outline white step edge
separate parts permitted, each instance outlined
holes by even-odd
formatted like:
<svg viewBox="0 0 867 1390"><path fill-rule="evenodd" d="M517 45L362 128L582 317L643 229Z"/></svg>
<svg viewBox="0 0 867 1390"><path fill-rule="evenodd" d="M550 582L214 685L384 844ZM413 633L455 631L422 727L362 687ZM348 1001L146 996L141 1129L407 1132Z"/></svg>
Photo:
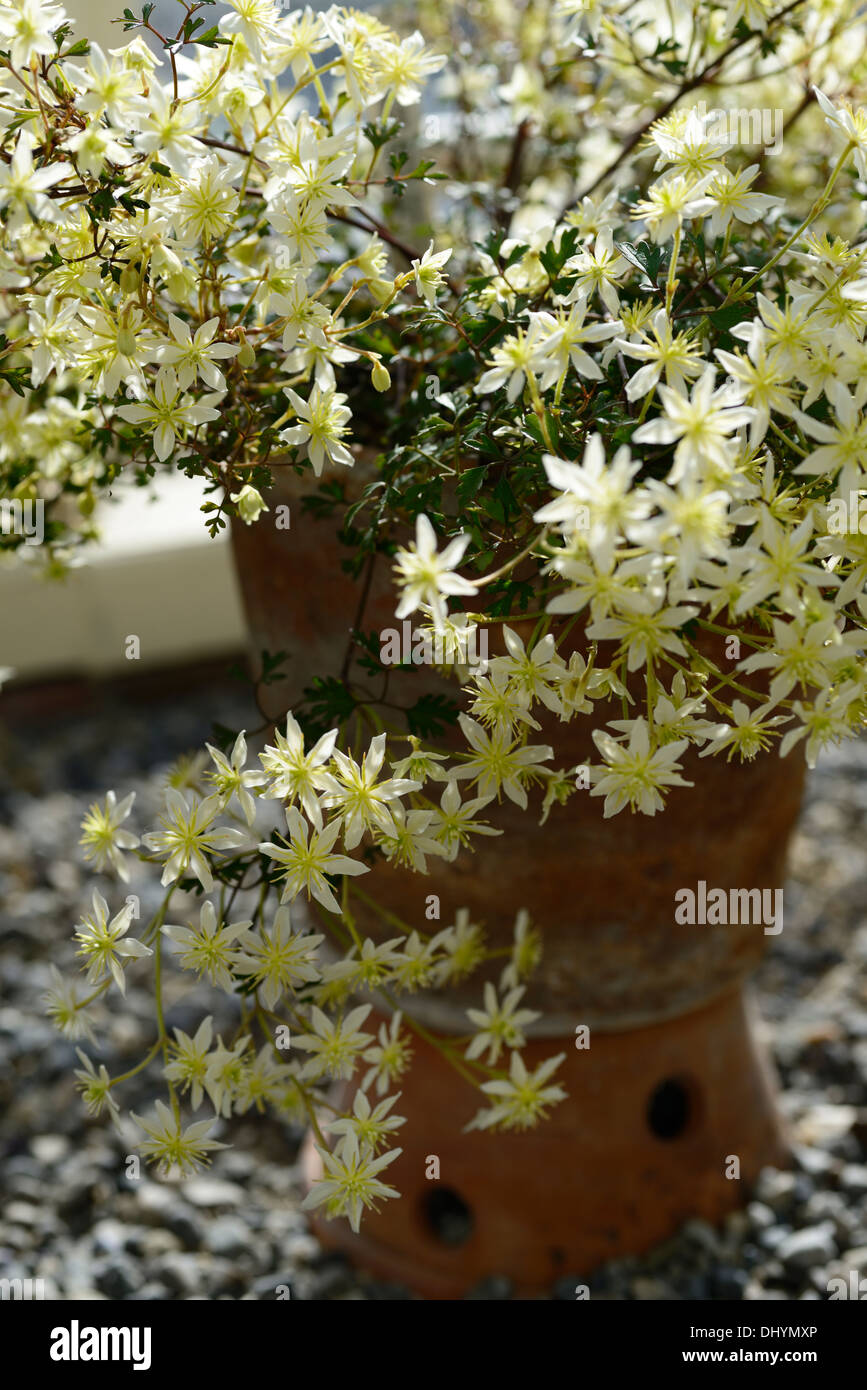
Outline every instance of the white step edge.
<svg viewBox="0 0 867 1390"><path fill-rule="evenodd" d="M37 563L15 558L0 567L0 666L13 668L17 681L50 676L96 676L192 662L239 651L246 645L246 627L227 537L209 538L200 508L203 495L200 482L169 473L156 480L152 492L129 488L114 502L101 505L95 516L103 538L81 553L87 559L60 581L45 580ZM139 638L139 659L128 657L131 635Z"/></svg>

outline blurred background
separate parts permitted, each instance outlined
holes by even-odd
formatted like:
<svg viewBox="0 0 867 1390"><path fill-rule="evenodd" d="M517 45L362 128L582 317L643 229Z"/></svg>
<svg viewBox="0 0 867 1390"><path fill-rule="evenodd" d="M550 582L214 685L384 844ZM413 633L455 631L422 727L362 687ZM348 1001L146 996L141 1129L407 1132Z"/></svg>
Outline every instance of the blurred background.
<svg viewBox="0 0 867 1390"><path fill-rule="evenodd" d="M25 568L0 572L0 666L15 669L0 701L0 1278L43 1278L47 1297L68 1299L273 1298L332 1299L403 1298L405 1291L376 1284L321 1248L305 1228L297 1154L302 1132L295 1123L251 1115L221 1126L217 1136L234 1146L219 1153L207 1175L177 1184L127 1176L125 1143L106 1122L90 1120L74 1088L75 1045L60 1038L41 1011L52 965L71 966L73 929L96 884L115 901L118 889L86 871L78 846L82 815L108 789L136 793L135 827L151 824L168 771L209 738L216 723L236 729L261 723L238 665L243 662L245 632L228 542L207 539L194 484L168 477L152 498L137 490L102 512L104 542L60 584L48 584ZM756 984L757 1002L783 1087L781 1101L793 1140L794 1168L764 1171L749 1206L717 1230L695 1220L650 1255L565 1275L550 1295L572 1300L576 1281L589 1282L592 1297L611 1299L819 1299L836 1273L867 1275L867 863L867 743L827 756L813 775L793 848L784 933L775 939ZM98 1061L114 1074L127 1070L151 1040L151 999L131 982L125 1002L114 1000ZM67 8L81 33L109 48L123 41L109 0L74 0ZM174 1003L169 992L168 1027L193 1028L199 1012L195 995ZM161 1092L144 1074L125 1091L131 1109L144 1111ZM140 895L142 917L154 909L155 880L134 877L127 890ZM494 1277L474 1293L482 1299L508 1298L508 1282ZM126 659L126 638L139 636L141 659ZM156 24L177 8L170 0L157 0Z"/></svg>
<svg viewBox="0 0 867 1390"><path fill-rule="evenodd" d="M129 670L123 639L133 633L141 639L141 665L153 667L241 650L244 628L226 539L210 543L199 508L202 498L195 482L162 473L154 494L133 488L121 490L118 501L100 508L96 515L104 541L89 554L88 564L72 571L62 585L46 585L33 566L0 568L0 633L3 637L0 665L13 668L19 680L70 674L90 676ZM124 4L109 0L74 0L64 6L78 36L90 39L107 51L129 38L113 19L123 13ZM155 27L170 26L184 12L176 0L157 0L151 20ZM211 8L215 16L228 8L219 3Z"/></svg>

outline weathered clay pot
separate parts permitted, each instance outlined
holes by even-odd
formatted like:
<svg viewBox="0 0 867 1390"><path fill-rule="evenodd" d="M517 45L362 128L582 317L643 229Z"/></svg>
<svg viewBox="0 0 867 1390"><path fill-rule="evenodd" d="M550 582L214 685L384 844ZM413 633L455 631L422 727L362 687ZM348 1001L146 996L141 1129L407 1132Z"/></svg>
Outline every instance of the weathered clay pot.
<svg viewBox="0 0 867 1390"><path fill-rule="evenodd" d="M786 1150L775 1113L773 1080L742 991L735 988L707 1006L660 1024L617 1032L592 1032L589 1051L576 1050L573 1037L528 1043L522 1054L530 1071L554 1052L567 1052L557 1077L569 1094L544 1123L527 1132L496 1135L461 1130L478 1109L478 1098L433 1048L419 1041L398 1108L408 1120L397 1138L404 1151L385 1176L403 1195L365 1218L356 1237L345 1222L313 1222L322 1244L342 1250L382 1280L402 1283L427 1298L459 1298L493 1274L508 1276L518 1297L549 1293L555 1281L570 1274L578 1281L607 1259L648 1250L696 1215L715 1222L744 1202L761 1167L786 1163ZM320 1174L318 1154L309 1140L303 1157L309 1179ZM337 1104L351 1105L353 1087L345 1084L334 1097Z"/></svg>
<svg viewBox="0 0 867 1390"><path fill-rule="evenodd" d="M345 1223L319 1223L321 1237L348 1249L383 1276L401 1279L430 1297L456 1297L488 1274L507 1274L521 1293L540 1292L562 1273L588 1271L605 1257L646 1248L691 1214L714 1220L741 1201L760 1166L785 1159L769 1077L748 1024L741 989L768 942L760 925L679 926L674 917L676 890L705 881L709 887L780 888L787 841L799 809L804 770L800 759L759 758L745 765L689 755L683 772L696 786L671 791L665 811L652 818L625 813L605 822L600 800L578 791L541 826L507 801L485 813L504 835L475 840L475 851L448 865L432 861L426 877L380 863L364 880L365 891L404 921L430 931L425 900L437 894L443 926L464 906L495 947L508 948L517 910L526 907L543 936L545 956L523 1003L544 1011L525 1056L528 1066L566 1050L559 1078L569 1095L547 1123L523 1136L462 1135L481 1098L421 1039L399 1109L409 1118L400 1138L405 1152L388 1174L404 1195L352 1236ZM255 651L282 649L293 653L287 681L266 691L276 717L316 674L339 674L362 586L342 573L332 523L312 520L298 505L305 485L293 475L281 480L270 504L291 506L291 529L277 530L266 521L234 532L235 556ZM497 978L499 966L446 993L412 996L410 1012L425 1029L443 1035L467 1035L466 1007L480 1004L483 978ZM597 760L586 719L564 725L551 716L532 740L554 745L557 767ZM394 593L387 564L380 565L367 585L363 627L394 627ZM376 915L357 912L360 927L373 937L383 932ZM460 1245L442 1237L442 1214L465 1234ZM574 1032L580 1023L591 1027L591 1047L578 1051ZM428 1177L430 1155L439 1157L439 1182Z"/></svg>

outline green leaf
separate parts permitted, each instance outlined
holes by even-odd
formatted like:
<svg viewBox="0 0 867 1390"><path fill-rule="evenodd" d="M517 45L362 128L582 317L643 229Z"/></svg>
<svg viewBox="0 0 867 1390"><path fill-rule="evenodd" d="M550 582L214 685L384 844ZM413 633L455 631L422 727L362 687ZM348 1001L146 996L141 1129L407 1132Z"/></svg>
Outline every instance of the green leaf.
<svg viewBox="0 0 867 1390"><path fill-rule="evenodd" d="M551 240L539 254L540 261L549 277L553 281L559 277L567 261L576 254L579 234L577 228L568 228L561 237L558 247Z"/></svg>
<svg viewBox="0 0 867 1390"><path fill-rule="evenodd" d="M520 243L513 248L504 262L500 263L507 269L517 262L528 252L529 248L528 244Z"/></svg>
<svg viewBox="0 0 867 1390"><path fill-rule="evenodd" d="M114 207L114 199L111 189L104 185L92 195L87 206L88 212L95 215L96 220L108 220Z"/></svg>
<svg viewBox="0 0 867 1390"><path fill-rule="evenodd" d="M411 173L401 176L405 181L412 180L432 179L441 180L447 177L444 173L430 173L429 171L435 168L435 161L431 160L422 160Z"/></svg>
<svg viewBox="0 0 867 1390"><path fill-rule="evenodd" d="M324 731L346 721L354 711L356 703L352 695L343 682L333 677L315 677L310 687L304 689L302 708L295 713L303 730L310 735Z"/></svg>
<svg viewBox="0 0 867 1390"><path fill-rule="evenodd" d="M418 737L425 738L436 737L445 728L456 723L460 706L456 702L443 695L427 693L406 711L407 722L410 732Z"/></svg>
<svg viewBox="0 0 867 1390"><path fill-rule="evenodd" d="M462 474L458 482L456 491L460 504L464 506L475 497L489 472L489 465L483 464L466 469Z"/></svg>
<svg viewBox="0 0 867 1390"><path fill-rule="evenodd" d="M6 382L17 395L24 397L26 390L31 389L31 379L29 369L24 367L4 369L0 368L0 379Z"/></svg>
<svg viewBox="0 0 867 1390"><path fill-rule="evenodd" d="M220 34L218 25L214 25L202 34L192 40L196 44L210 48L218 46L230 46L231 39Z"/></svg>
<svg viewBox="0 0 867 1390"><path fill-rule="evenodd" d="M662 259L662 248L643 242L638 242L633 245L623 242L615 242L615 246L620 255L636 268L643 271L654 285L657 279Z"/></svg>
<svg viewBox="0 0 867 1390"><path fill-rule="evenodd" d="M711 322L716 328L723 332L729 331L733 326L744 318L744 309L742 305L732 304L712 311L707 315Z"/></svg>
<svg viewBox="0 0 867 1390"><path fill-rule="evenodd" d="M397 120L393 121L384 121L367 123L363 128L363 133L376 150L381 148L398 134L403 127L403 123Z"/></svg>
<svg viewBox="0 0 867 1390"><path fill-rule="evenodd" d="M280 670L285 662L290 659L290 653L283 650L273 653L264 648L261 653L262 668L259 680L262 684L274 684L286 674Z"/></svg>

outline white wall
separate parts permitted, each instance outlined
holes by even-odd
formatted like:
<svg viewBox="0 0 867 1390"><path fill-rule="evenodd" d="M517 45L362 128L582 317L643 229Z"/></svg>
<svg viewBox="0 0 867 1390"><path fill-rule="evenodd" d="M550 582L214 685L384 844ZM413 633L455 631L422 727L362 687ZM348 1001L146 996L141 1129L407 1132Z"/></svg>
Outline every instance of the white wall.
<svg viewBox="0 0 867 1390"><path fill-rule="evenodd" d="M59 582L43 579L38 548L0 568L0 667L11 667L19 680L64 675L96 675L190 662L243 649L247 636L228 541L210 539L201 513L202 485L179 474L162 474L152 494L129 488L122 500L102 505L95 514L104 534L101 542L81 552L87 560ZM138 639L139 657L130 660L130 636Z"/></svg>

